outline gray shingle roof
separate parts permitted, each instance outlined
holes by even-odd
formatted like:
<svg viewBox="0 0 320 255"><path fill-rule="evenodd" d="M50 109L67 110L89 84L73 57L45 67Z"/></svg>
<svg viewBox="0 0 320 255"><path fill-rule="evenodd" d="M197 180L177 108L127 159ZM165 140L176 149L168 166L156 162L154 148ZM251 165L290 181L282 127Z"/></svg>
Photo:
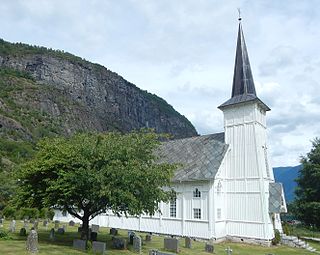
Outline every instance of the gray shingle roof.
<svg viewBox="0 0 320 255"><path fill-rule="evenodd" d="M172 180L174 182L184 181L207 180L214 179L224 157L228 147L228 145L224 143L224 133L217 133L215 134L207 135L175 140L165 142L161 145L158 153L160 162L174 163L178 163L182 165L176 172Z"/></svg>
<svg viewBox="0 0 320 255"><path fill-rule="evenodd" d="M277 213L286 212L285 203L284 201L283 188L281 183L269 183L269 212L272 213Z"/></svg>

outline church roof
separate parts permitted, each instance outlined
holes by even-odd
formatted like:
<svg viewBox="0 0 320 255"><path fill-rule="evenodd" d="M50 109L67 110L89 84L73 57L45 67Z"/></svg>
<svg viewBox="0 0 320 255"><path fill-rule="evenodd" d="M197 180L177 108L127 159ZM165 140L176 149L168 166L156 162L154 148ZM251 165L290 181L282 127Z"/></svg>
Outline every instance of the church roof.
<svg viewBox="0 0 320 255"><path fill-rule="evenodd" d="M181 165L176 172L172 180L173 182L188 181L197 181L214 179L224 157L228 147L228 145L224 143L224 133L218 133L214 134L206 135L169 141L162 144L159 151L160 162L175 163L181 164Z"/></svg>
<svg viewBox="0 0 320 255"><path fill-rule="evenodd" d="M242 28L241 21L239 24L238 34L235 63L233 81L231 98L218 107L220 109L229 106L250 101L257 101L266 111L271 109L266 105L257 97L254 82L250 64L249 58L246 45Z"/></svg>

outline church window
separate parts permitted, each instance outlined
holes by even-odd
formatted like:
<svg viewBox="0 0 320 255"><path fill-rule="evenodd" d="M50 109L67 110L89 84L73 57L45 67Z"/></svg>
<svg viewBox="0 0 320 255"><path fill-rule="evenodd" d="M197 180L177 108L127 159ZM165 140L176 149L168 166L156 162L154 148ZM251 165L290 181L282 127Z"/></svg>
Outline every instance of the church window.
<svg viewBox="0 0 320 255"><path fill-rule="evenodd" d="M217 219L221 219L221 208L217 208Z"/></svg>
<svg viewBox="0 0 320 255"><path fill-rule="evenodd" d="M171 217L175 218L176 216L176 210L177 212L176 207L176 198L173 198L170 202L170 217Z"/></svg>
<svg viewBox="0 0 320 255"><path fill-rule="evenodd" d="M193 197L196 198L200 198L201 197L201 193L198 189L197 187L193 192Z"/></svg>
<svg viewBox="0 0 320 255"><path fill-rule="evenodd" d="M221 181L219 181L217 187L217 193L221 193L222 189L222 186Z"/></svg>
<svg viewBox="0 0 320 255"><path fill-rule="evenodd" d="M201 219L201 209L199 208L195 208L193 209L194 219Z"/></svg>

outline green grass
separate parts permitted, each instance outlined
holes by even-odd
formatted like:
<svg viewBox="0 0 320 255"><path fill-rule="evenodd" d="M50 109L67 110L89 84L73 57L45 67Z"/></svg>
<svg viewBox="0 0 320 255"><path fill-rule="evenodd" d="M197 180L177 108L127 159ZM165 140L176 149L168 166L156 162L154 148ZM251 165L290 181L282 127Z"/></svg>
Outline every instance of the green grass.
<svg viewBox="0 0 320 255"><path fill-rule="evenodd" d="M84 252L76 250L72 248L72 240L78 238L77 228L78 226L71 227L67 226L67 232L63 235L56 234L55 242L49 239L49 231L53 226L53 224L49 225L47 229L45 229L40 221L38 230L39 240L39 254L55 255L92 254L91 252ZM305 250L286 247L287 246L264 247L256 245L251 245L225 242L223 243L215 244L215 254L226 254L225 250L229 245L233 251L232 255L261 255L272 254L277 255L312 254ZM23 223L17 220L17 227L15 233L9 233L13 240L0 240L0 254L13 255L26 255L27 253L25 249L26 245L26 237L19 237L19 231ZM98 241L106 241L107 245L107 254L113 255L120 254L128 254L133 255L132 247L130 244L127 250L113 250L111 247L111 238L108 228L100 228L100 232L98 235ZM204 250L205 243L200 241L192 241L192 249L188 249L184 248L184 239L181 238L180 244L181 250L179 254L192 255L209 255ZM148 242L143 245L142 254L147 255L150 249L156 249L163 250L163 236L153 236L151 242ZM122 230L118 232L122 238L127 238L127 231ZM4 225L4 229L8 229L9 221L6 221ZM144 233L140 233L144 240L145 235Z"/></svg>

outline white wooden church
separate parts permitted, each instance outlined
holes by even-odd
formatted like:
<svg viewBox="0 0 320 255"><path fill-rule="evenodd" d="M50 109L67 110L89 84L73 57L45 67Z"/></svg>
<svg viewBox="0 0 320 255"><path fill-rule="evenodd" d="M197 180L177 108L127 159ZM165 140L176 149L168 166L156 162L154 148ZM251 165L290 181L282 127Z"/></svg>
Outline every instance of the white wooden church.
<svg viewBox="0 0 320 255"><path fill-rule="evenodd" d="M273 237L275 228L281 231L280 212L285 212L286 208L283 191L281 184L275 183L272 169L268 163L266 127L266 112L271 109L257 97L240 19L239 27L231 98L218 107L224 113L224 133L199 136L165 142L160 149L161 160L172 163L181 163L182 167L175 173L172 184L177 193L177 198L169 203L160 203L161 213L152 216L144 215L137 217L119 217L110 213L97 216L90 222L102 226L116 228L206 239L221 240L229 239L235 241L255 242L268 244ZM65 221L73 220L79 221L70 215L63 215L57 211L55 219Z"/></svg>

